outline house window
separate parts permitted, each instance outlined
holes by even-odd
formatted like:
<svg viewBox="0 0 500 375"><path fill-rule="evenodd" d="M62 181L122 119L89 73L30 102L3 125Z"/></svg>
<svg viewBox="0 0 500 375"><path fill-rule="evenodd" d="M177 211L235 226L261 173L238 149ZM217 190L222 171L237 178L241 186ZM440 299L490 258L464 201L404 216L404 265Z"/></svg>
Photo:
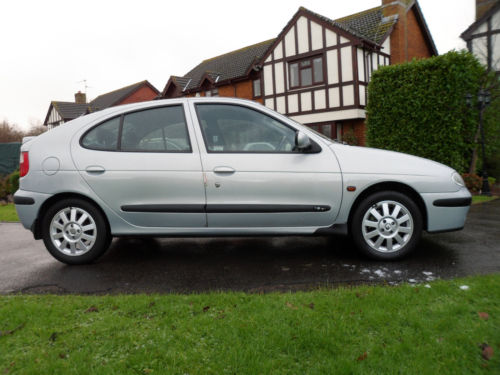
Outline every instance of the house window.
<svg viewBox="0 0 500 375"><path fill-rule="evenodd" d="M253 91L254 97L260 97L261 95L261 80L259 79L255 79L257 80L253 80Z"/></svg>
<svg viewBox="0 0 500 375"><path fill-rule="evenodd" d="M289 79L290 88L294 88L305 87L323 83L324 82L323 61L323 56L316 56L293 62L289 64Z"/></svg>
<svg viewBox="0 0 500 375"><path fill-rule="evenodd" d="M218 88L214 88L214 89L207 90L205 91L205 95L206 97L219 96Z"/></svg>

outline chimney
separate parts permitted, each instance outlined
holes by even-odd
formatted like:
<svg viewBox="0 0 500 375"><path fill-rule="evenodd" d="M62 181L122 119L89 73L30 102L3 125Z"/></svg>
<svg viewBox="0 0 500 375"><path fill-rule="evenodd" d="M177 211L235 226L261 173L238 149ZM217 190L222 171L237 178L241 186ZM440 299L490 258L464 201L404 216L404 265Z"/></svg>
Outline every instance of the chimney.
<svg viewBox="0 0 500 375"><path fill-rule="evenodd" d="M476 0L476 20L480 18L489 10L495 5L498 3L498 0Z"/></svg>
<svg viewBox="0 0 500 375"><path fill-rule="evenodd" d="M384 17L397 17L398 20L394 29L391 35L391 63L401 63L409 60L408 55L408 36L407 13L408 8L414 3L414 0L382 0L382 12Z"/></svg>
<svg viewBox="0 0 500 375"><path fill-rule="evenodd" d="M80 104L86 104L86 95L85 93L81 93L81 91L77 91L79 92L75 93L75 103Z"/></svg>
<svg viewBox="0 0 500 375"><path fill-rule="evenodd" d="M389 17L391 16L404 14L405 7L404 5L404 1L392 0L382 0L382 8L383 16L385 17Z"/></svg>

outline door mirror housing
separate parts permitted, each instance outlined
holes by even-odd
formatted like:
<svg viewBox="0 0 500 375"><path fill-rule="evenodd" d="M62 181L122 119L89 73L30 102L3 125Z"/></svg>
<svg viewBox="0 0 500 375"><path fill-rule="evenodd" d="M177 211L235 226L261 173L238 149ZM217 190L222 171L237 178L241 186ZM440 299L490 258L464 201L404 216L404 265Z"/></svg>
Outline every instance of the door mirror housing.
<svg viewBox="0 0 500 375"><path fill-rule="evenodd" d="M300 131L299 130L296 134L295 141L295 145L298 150L303 151L308 150L311 146L311 141L309 137L304 133Z"/></svg>

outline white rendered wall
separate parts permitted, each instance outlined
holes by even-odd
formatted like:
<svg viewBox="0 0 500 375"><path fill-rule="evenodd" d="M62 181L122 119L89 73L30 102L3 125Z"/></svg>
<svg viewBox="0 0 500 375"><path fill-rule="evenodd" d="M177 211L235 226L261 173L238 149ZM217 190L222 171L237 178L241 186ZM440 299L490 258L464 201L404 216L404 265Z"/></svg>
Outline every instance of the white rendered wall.
<svg viewBox="0 0 500 375"><path fill-rule="evenodd" d="M264 68L264 93L267 97L267 95L272 95L273 93L273 81L272 66L270 65L265 65Z"/></svg>
<svg viewBox="0 0 500 375"><path fill-rule="evenodd" d="M290 113L294 113L299 111L298 104L298 94L288 95L288 112Z"/></svg>
<svg viewBox="0 0 500 375"><path fill-rule="evenodd" d="M336 50L331 50L326 52L327 65L328 83L331 84L335 84L339 82L338 61L338 55L337 57L338 51Z"/></svg>
<svg viewBox="0 0 500 375"><path fill-rule="evenodd" d="M337 34L334 32L330 30L326 29L325 31L326 41L326 46L329 47L337 45Z"/></svg>
<svg viewBox="0 0 500 375"><path fill-rule="evenodd" d="M288 56L292 56L296 54L295 49L295 41L294 28L292 27L285 36L284 40L285 42L285 54L288 58Z"/></svg>
<svg viewBox="0 0 500 375"><path fill-rule="evenodd" d="M307 19L306 18L302 16L297 21L296 25L297 29L298 47L298 53L304 53L309 51L309 37L308 32Z"/></svg>
<svg viewBox="0 0 500 375"><path fill-rule="evenodd" d="M323 109L326 108L326 97L325 90L318 90L314 91L314 109L317 110Z"/></svg>
<svg viewBox="0 0 500 375"><path fill-rule="evenodd" d="M283 93L285 90L284 73L283 68L284 70L284 64L281 62L275 64L275 75L276 93Z"/></svg>
<svg viewBox="0 0 500 375"><path fill-rule="evenodd" d="M311 92L305 92L300 94L301 96L301 111L308 111L312 110L312 105Z"/></svg>
<svg viewBox="0 0 500 375"><path fill-rule="evenodd" d="M312 50L323 49L323 45L322 26L316 23L311 21L311 36Z"/></svg>
<svg viewBox="0 0 500 375"><path fill-rule="evenodd" d="M352 54L352 50L350 46L349 47L345 47L341 48L341 54L342 76L342 80L343 82L352 81L353 79L353 71Z"/></svg>

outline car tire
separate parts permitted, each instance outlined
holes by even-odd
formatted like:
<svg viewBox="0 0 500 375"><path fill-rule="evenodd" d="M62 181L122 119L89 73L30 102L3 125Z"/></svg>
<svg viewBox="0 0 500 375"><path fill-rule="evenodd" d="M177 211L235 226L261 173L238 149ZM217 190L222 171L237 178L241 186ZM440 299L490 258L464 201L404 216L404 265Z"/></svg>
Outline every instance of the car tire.
<svg viewBox="0 0 500 375"><path fill-rule="evenodd" d="M388 260L399 259L414 250L420 239L423 226L423 220L420 210L413 200L400 192L392 191L382 191L370 195L361 202L356 208L350 224L350 233L354 242L359 250L371 258L381 260Z"/></svg>
<svg viewBox="0 0 500 375"><path fill-rule="evenodd" d="M47 249L54 258L64 263L72 265L88 264L93 262L103 255L109 246L112 238L110 235L106 221L103 215L96 206L84 200L75 198L61 200L50 207L43 216L42 221L42 238Z"/></svg>

